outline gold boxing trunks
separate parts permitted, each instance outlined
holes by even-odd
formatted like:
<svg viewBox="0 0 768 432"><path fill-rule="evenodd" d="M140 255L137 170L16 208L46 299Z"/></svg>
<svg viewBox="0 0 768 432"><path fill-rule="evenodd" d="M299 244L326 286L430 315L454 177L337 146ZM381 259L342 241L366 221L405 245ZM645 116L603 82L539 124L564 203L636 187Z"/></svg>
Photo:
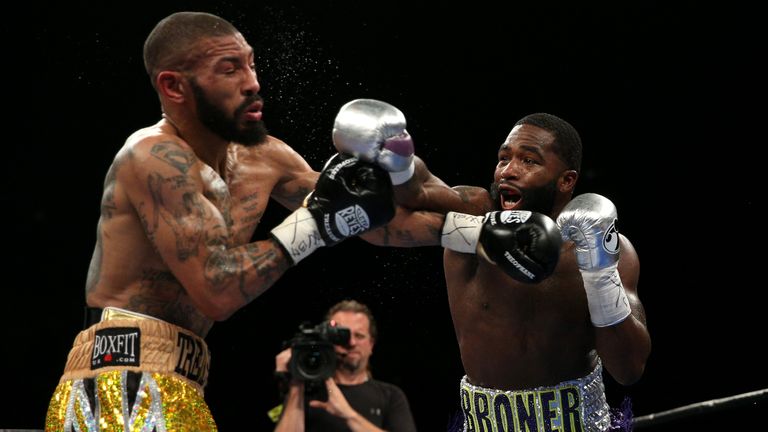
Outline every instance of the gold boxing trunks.
<svg viewBox="0 0 768 432"><path fill-rule="evenodd" d="M105 308L100 322L79 333L68 356L64 373L50 402L46 420L46 431L130 432L137 431L217 431L216 426L209 409L202 396L208 374L210 354L203 339L185 329L151 317L115 308Z"/></svg>
<svg viewBox="0 0 768 432"><path fill-rule="evenodd" d="M521 390L505 391L471 385L465 375L461 381L460 387L461 405L464 415L464 432L542 432L547 431L570 432L606 432L610 426L610 411L605 398L601 364L599 362L595 369L585 377L560 383L555 386Z"/></svg>

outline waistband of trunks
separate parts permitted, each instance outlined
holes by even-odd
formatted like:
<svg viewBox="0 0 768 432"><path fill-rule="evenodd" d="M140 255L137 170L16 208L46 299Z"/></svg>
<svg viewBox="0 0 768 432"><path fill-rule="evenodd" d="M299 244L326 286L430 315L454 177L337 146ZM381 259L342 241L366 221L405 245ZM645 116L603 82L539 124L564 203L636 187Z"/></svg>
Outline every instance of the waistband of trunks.
<svg viewBox="0 0 768 432"><path fill-rule="evenodd" d="M461 379L461 405L465 415L465 430L474 431L480 430L499 431L526 430L525 427L535 430L602 431L607 429L610 423L609 408L605 398L601 364L598 363L594 370L589 374L581 378L562 382L557 385L518 390L501 390L482 387L470 384L466 375Z"/></svg>
<svg viewBox="0 0 768 432"><path fill-rule="evenodd" d="M206 384L210 362L210 353L204 340L190 331L150 316L121 309L108 307L104 309L101 315L101 321L80 332L77 336L68 357L62 381L75 379L92 378L103 372L117 369L138 372L148 372L175 375L185 379L201 391Z"/></svg>

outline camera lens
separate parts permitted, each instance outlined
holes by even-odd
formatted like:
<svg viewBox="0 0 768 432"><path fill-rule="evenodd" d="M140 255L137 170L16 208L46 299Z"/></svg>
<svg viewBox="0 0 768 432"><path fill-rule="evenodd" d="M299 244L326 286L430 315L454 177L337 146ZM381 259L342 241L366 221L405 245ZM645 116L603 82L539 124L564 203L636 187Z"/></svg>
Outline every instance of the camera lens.
<svg viewBox="0 0 768 432"><path fill-rule="evenodd" d="M322 354L319 352L313 351L307 353L300 361L300 368L308 374L314 375L323 364L322 360L323 360Z"/></svg>
<svg viewBox="0 0 768 432"><path fill-rule="evenodd" d="M292 372L296 378L307 381L317 380L321 381L332 375L335 369L335 355L333 347L330 343L324 342L313 342L306 344L302 344L293 348L292 361Z"/></svg>

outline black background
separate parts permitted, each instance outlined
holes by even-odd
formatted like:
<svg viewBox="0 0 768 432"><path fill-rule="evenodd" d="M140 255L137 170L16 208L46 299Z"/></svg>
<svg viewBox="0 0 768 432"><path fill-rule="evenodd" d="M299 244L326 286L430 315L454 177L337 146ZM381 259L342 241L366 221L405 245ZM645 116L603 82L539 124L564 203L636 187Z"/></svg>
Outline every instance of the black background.
<svg viewBox="0 0 768 432"><path fill-rule="evenodd" d="M517 3L489 7L485 1L425 6L406 2L348 2L324 0L305 4L249 2L67 3L61 6L17 5L3 12L4 166L3 232L7 233L1 307L2 319L0 428L42 428L47 405L81 321L85 278L94 242L103 177L117 149L131 132L158 120L160 106L142 67L141 52L144 38L159 19L177 10L205 10L233 21L257 51L257 65L269 131L295 148L317 170L333 151L329 135L335 113L344 102L361 97L383 99L404 110L420 156L447 184L489 185L498 148L517 119L530 112L550 112L569 120L581 133L585 148L583 169L577 192L599 192L617 203L622 231L632 240L642 261L640 288L654 345L643 379L627 388L607 379L609 402L615 406L629 396L638 415L768 387L764 356L765 334L762 258L763 229L757 209L764 194L765 100L765 35L759 13L741 2L704 6L694 2ZM325 309L342 298L353 297L369 305L378 319L381 333L372 362L375 377L401 385L408 396L420 431L443 431L457 408L457 384L462 371L445 295L440 248L384 249L353 239L330 249L322 249L285 274L268 292L212 330L207 339L214 357L206 396L221 430L271 430L265 412L278 403L272 373L275 355L302 321L319 322ZM655 430L737 430L741 427L763 428L762 403ZM260 239L289 212L273 202L254 237Z"/></svg>

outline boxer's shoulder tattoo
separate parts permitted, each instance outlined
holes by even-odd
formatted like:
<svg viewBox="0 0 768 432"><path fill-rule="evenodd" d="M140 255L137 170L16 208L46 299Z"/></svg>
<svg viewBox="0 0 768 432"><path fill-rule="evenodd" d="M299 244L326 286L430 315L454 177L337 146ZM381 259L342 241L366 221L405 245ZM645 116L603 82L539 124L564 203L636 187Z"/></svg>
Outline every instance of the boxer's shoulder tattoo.
<svg viewBox="0 0 768 432"><path fill-rule="evenodd" d="M156 144L151 148L150 153L152 156L177 169L181 173L186 174L197 161L197 158L192 151L181 146L179 143L171 141L164 141Z"/></svg>

